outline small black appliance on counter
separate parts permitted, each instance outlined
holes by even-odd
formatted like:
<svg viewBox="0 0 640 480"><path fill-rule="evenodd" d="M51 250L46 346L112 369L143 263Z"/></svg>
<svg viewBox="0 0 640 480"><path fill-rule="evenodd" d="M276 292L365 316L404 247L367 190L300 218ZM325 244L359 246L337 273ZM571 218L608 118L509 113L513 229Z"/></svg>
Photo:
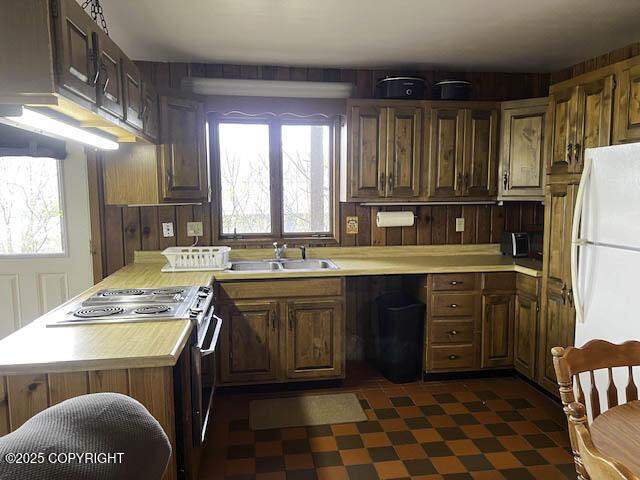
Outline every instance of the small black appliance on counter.
<svg viewBox="0 0 640 480"><path fill-rule="evenodd" d="M501 251L503 255L509 255L513 257L529 257L529 247L530 241L529 234L525 232L504 232L503 235L501 245Z"/></svg>
<svg viewBox="0 0 640 480"><path fill-rule="evenodd" d="M382 79L377 82L377 89L378 97L384 99L412 99L417 100L424 99L425 91L425 79L418 77L402 76L404 77L387 77Z"/></svg>

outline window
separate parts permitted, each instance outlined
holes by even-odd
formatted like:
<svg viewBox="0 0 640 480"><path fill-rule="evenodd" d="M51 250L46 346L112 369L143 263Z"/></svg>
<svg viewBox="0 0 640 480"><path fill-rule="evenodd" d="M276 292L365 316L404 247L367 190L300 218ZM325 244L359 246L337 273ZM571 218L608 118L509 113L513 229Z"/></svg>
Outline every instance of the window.
<svg viewBox="0 0 640 480"><path fill-rule="evenodd" d="M217 153L214 164L219 181L218 235L221 239L252 240L265 240L285 238L333 238L334 204L334 158L335 124L331 121L222 117L210 122L212 130L212 151Z"/></svg>
<svg viewBox="0 0 640 480"><path fill-rule="evenodd" d="M61 161L51 158L29 157L0 157L0 177L3 181L0 185L0 255L64 254L63 225L59 165Z"/></svg>

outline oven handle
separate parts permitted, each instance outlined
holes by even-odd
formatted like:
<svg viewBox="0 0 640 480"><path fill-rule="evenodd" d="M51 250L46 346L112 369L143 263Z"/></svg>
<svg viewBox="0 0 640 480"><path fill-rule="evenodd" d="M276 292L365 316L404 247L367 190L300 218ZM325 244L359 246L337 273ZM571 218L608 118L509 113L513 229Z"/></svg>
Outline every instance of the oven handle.
<svg viewBox="0 0 640 480"><path fill-rule="evenodd" d="M222 324L222 319L221 319L215 315L212 315L211 319L213 319L217 322L209 347L205 349L201 349L201 357L207 356L214 353L215 351Z"/></svg>

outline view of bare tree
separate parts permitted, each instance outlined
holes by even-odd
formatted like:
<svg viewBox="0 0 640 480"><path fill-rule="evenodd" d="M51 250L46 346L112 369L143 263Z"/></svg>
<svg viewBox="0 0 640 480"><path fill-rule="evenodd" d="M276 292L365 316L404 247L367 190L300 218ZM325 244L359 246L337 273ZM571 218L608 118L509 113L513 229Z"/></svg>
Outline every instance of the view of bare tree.
<svg viewBox="0 0 640 480"><path fill-rule="evenodd" d="M269 152L270 152L268 124L220 124L220 165L222 209L222 233L228 235L271 233L271 192ZM330 228L330 157L329 152L330 128L323 125L283 125L282 130L282 193L283 229L285 233L303 233L328 232Z"/></svg>
<svg viewBox="0 0 640 480"><path fill-rule="evenodd" d="M0 157L0 176L3 180L0 189L0 254L18 254L62 252L62 213L60 205L57 160L45 158L17 157Z"/></svg>

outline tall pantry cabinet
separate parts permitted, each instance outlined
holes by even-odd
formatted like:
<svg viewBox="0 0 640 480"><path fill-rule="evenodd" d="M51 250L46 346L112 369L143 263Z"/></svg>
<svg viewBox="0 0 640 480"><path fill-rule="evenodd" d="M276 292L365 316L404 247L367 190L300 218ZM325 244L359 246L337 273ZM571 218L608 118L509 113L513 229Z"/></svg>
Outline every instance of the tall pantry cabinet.
<svg viewBox="0 0 640 480"><path fill-rule="evenodd" d="M557 396L557 384L552 360L551 349L556 346L573 346L575 327L575 313L571 272L571 234L576 196L584 164L584 152L586 148L610 145L613 122L613 102L615 79L611 69L603 69L551 86L547 113L546 134L546 167L544 249L544 257L542 287L542 309L537 371L537 382Z"/></svg>

